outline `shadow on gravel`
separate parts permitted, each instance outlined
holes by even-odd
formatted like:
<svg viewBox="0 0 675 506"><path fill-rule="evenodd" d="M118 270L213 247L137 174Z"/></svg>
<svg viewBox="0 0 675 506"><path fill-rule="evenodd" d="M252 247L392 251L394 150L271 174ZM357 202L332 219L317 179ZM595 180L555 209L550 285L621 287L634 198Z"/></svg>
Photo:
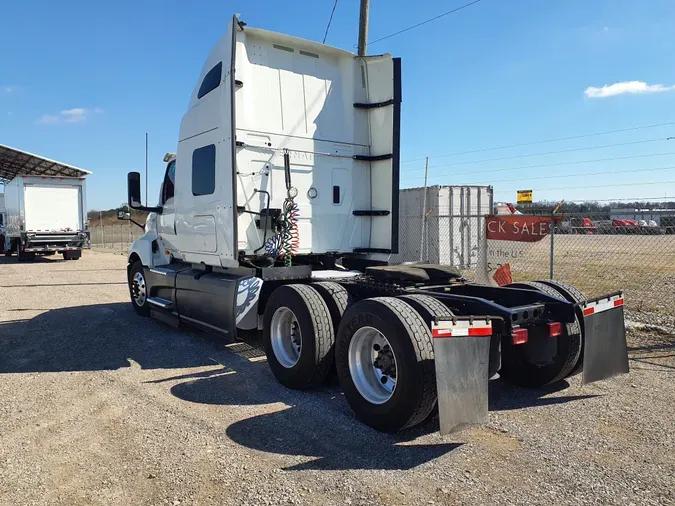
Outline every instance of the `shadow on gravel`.
<svg viewBox="0 0 675 506"><path fill-rule="evenodd" d="M288 467L287 470L407 470L435 459L459 447L461 443L417 444L399 444L410 440L409 435L390 435L379 433L345 415L337 416L333 413L324 413L304 407L296 406L278 412L256 416L230 425L226 432L231 439L248 448L273 453L289 455L315 457L312 461ZM431 423L433 432L439 427Z"/></svg>
<svg viewBox="0 0 675 506"><path fill-rule="evenodd" d="M597 397L598 395L594 394L578 395L572 395L561 397L544 397L565 390L570 386L567 381L563 381L540 388L523 388L500 380L498 381L490 381L488 398L490 411L504 411L532 407L562 404L575 401Z"/></svg>
<svg viewBox="0 0 675 506"><path fill-rule="evenodd" d="M0 288L15 288L38 287L68 286L71 287L83 286L116 285L127 285L126 281L122 282L96 282L74 283L58 283L36 284L28 284L6 285L0 285Z"/></svg>
<svg viewBox="0 0 675 506"><path fill-rule="evenodd" d="M356 421L339 388L327 387L321 390L301 392L289 390L277 383L265 362L249 362L240 357L227 362L236 366L236 372L228 368L209 372L211 377L202 378L177 384L171 388L172 394L183 400L199 403L230 406L275 404L282 403L290 407L271 413L267 413L233 423L226 430L228 437L245 447L266 452L286 455L315 457L312 461L287 468L287 470L344 470L353 469L406 470L438 458L459 447L459 443L446 443L437 435L438 444L402 444L439 431L438 419L434 418L415 428L396 435L382 434ZM238 360L241 366L235 365Z"/></svg>
<svg viewBox="0 0 675 506"><path fill-rule="evenodd" d="M63 259L62 255L51 255L49 256L37 255L34 260L31 261L27 264L34 263L51 263L70 262ZM25 264L19 264L18 260L15 254L9 257L5 257L3 253L0 257L0 265L8 264L27 265Z"/></svg>
<svg viewBox="0 0 675 506"><path fill-rule="evenodd" d="M0 373L80 371L111 370L130 366L130 361L136 362L144 369L183 368L211 365L221 362L227 355L221 341L210 335L198 335L182 330L176 330L135 314L130 303L112 303L50 310L31 319L19 319L0 323Z"/></svg>

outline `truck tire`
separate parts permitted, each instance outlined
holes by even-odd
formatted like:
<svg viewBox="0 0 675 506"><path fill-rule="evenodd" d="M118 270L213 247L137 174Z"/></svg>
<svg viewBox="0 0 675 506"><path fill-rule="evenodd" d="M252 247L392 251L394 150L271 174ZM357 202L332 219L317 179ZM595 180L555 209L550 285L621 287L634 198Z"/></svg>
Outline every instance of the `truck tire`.
<svg viewBox="0 0 675 506"><path fill-rule="evenodd" d="M562 294L567 300L576 304L586 302L587 298L581 291L568 282L553 280L540 281L550 286ZM581 329L581 325L579 325L582 338L581 352L576 365L566 377L570 377L579 374L583 369L583 359L585 343L583 341L583 329ZM578 308L578 322L583 322L583 311Z"/></svg>
<svg viewBox="0 0 675 506"><path fill-rule="evenodd" d="M528 362L524 353L523 345L509 345L503 347L501 374L507 379L519 385L530 387L539 387L561 381L571 373L580 359L582 346L581 328L578 320L575 316L575 322L564 326L564 333L556 338L557 346L557 351L552 364L539 365ZM514 288L531 288L554 297L566 299L562 293L542 282L521 282L505 285Z"/></svg>
<svg viewBox="0 0 675 506"><path fill-rule="evenodd" d="M269 365L277 380L286 387L299 390L314 387L324 382L334 360L334 331L329 308L317 290L308 285L293 284L282 286L273 291L266 305L264 314L263 341Z"/></svg>
<svg viewBox="0 0 675 506"><path fill-rule="evenodd" d="M441 302L430 295L416 294L401 296L396 298L403 300L407 303L420 314L429 328L435 316L444 317L450 317L454 316L451 310Z"/></svg>
<svg viewBox="0 0 675 506"><path fill-rule="evenodd" d="M148 297L146 280L144 276L144 271L142 263L137 260L132 265L129 272L128 282L131 302L136 313L142 316L150 316L150 308L147 299Z"/></svg>
<svg viewBox="0 0 675 506"><path fill-rule="evenodd" d="M16 252L17 256L17 262L22 263L27 261L27 257L25 252L23 252L21 242L22 241L18 240L15 243Z"/></svg>
<svg viewBox="0 0 675 506"><path fill-rule="evenodd" d="M326 304L330 313L334 331L337 332L343 315L347 308L351 303L351 299L349 293L345 287L337 283L327 281L312 283L311 286L316 289ZM334 359L324 382L329 385L337 376ZM334 336L333 342L336 340Z"/></svg>
<svg viewBox="0 0 675 506"><path fill-rule="evenodd" d="M385 432L394 432L414 426L426 419L435 407L437 399L434 354L431 333L422 316L403 300L389 297L379 297L359 301L347 309L339 328L336 341L336 365L338 375L345 397L358 419L377 430Z"/></svg>

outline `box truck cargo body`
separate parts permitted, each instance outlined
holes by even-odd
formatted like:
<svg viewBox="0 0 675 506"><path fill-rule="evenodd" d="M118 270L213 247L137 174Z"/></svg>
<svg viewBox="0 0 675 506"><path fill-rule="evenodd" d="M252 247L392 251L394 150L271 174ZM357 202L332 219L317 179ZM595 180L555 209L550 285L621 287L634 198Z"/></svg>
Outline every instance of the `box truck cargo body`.
<svg viewBox="0 0 675 506"><path fill-rule="evenodd" d="M437 185L424 188L412 188L400 190L399 199L399 253L391 256L390 262L395 264L409 262L422 261L454 266L460 269L474 269L479 259L480 248L484 247L485 233L485 217L492 213L493 201L493 190L491 186L454 186Z"/></svg>
<svg viewBox="0 0 675 506"><path fill-rule="evenodd" d="M62 253L66 259L78 259L82 249L89 246L89 235L86 217L85 192L85 178L70 178L18 176L5 186L5 195L7 219L5 237L5 254L17 253L20 261L32 258L36 254L47 254Z"/></svg>

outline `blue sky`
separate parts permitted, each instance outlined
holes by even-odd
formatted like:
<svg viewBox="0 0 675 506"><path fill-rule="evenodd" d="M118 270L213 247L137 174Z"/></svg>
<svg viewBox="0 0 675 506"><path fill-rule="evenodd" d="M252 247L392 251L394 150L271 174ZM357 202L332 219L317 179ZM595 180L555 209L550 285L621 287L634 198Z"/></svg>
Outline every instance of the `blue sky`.
<svg viewBox="0 0 675 506"><path fill-rule="evenodd" d="M403 59L402 186L420 186L423 182L423 157L430 156L430 184L494 184L497 200L515 201L515 189L535 189L535 200L675 197L675 139L675 124L526 146L456 155L466 151L675 122L675 65L675 38L672 33L675 5L671 0L482 0L476 5L369 47L370 54L389 52ZM247 24L321 42L334 0L240 1L119 0L115 2L33 0L3 4L3 28L0 32L0 142L94 171L88 183L89 208L111 208L126 200L126 172L144 168L144 132L150 132L150 194L156 196L164 168L163 153L175 150L179 123L207 53L224 31L229 17L238 11ZM467 2L418 0L413 4L402 0L371 0L370 41L379 38ZM357 38L358 0L339 0L327 43L353 51Z"/></svg>

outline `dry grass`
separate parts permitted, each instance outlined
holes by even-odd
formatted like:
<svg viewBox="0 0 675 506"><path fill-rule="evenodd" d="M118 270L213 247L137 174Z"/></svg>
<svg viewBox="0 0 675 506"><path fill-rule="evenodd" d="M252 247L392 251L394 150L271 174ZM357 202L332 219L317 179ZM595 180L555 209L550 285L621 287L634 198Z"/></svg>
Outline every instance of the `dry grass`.
<svg viewBox="0 0 675 506"><path fill-rule="evenodd" d="M670 313L675 312L675 235L658 236L642 235L557 235L555 239L554 278L572 283L589 296L596 296L623 289L630 309L637 311L656 311ZM524 257L511 263L512 274L516 280L549 279L550 240L543 240L527 251Z"/></svg>

